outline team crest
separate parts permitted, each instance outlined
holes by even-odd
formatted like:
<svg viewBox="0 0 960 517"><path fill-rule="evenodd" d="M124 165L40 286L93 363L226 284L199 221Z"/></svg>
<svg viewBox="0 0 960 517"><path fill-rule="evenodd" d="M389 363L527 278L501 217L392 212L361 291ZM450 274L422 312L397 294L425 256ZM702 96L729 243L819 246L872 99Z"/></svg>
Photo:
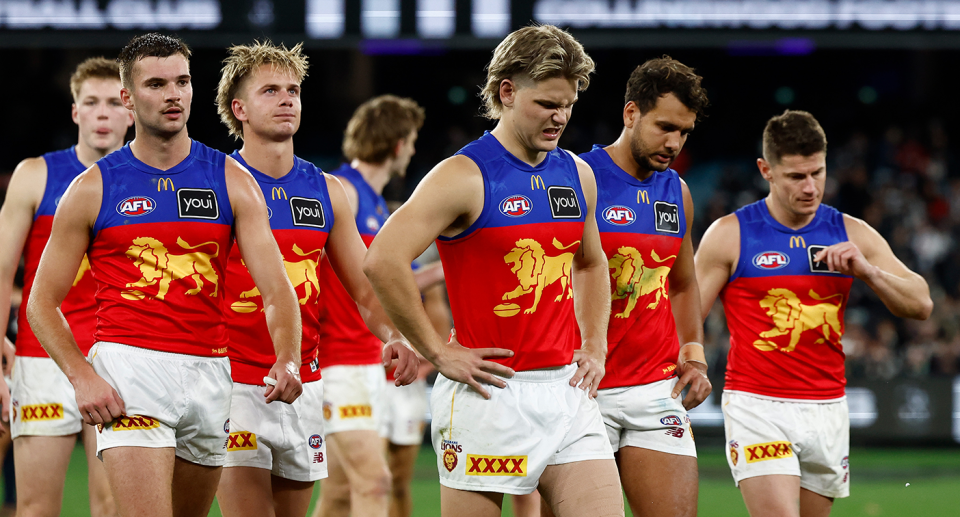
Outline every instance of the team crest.
<svg viewBox="0 0 960 517"><path fill-rule="evenodd" d="M457 453L450 449L446 449L443 454L443 464L448 472L452 472L456 467L458 463L458 457Z"/></svg>
<svg viewBox="0 0 960 517"><path fill-rule="evenodd" d="M619 226L625 226L633 224L636 219L636 214L634 210L628 207L620 205L612 206L604 210L603 217L605 221L611 224Z"/></svg>
<svg viewBox="0 0 960 517"><path fill-rule="evenodd" d="M533 205L531 200L528 197L520 195L514 195L506 198L501 202L499 208L502 213L509 217L521 217L529 214L532 210Z"/></svg>
<svg viewBox="0 0 960 517"><path fill-rule="evenodd" d="M323 418L326 420L330 420L332 417L332 404L328 402L324 401L322 410L323 414Z"/></svg>

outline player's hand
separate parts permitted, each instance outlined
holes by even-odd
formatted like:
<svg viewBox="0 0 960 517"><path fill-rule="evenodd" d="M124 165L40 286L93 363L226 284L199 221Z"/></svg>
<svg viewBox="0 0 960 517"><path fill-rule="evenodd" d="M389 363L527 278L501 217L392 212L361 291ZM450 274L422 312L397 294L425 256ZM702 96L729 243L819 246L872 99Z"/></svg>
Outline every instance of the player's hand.
<svg viewBox="0 0 960 517"><path fill-rule="evenodd" d="M115 389L101 377L91 370L87 374L79 378L74 384L77 404L83 422L88 425L105 425L126 414L124 402Z"/></svg>
<svg viewBox="0 0 960 517"><path fill-rule="evenodd" d="M3 369L3 375L8 377L12 376L12 372L15 359L15 354L16 352L14 344L4 335L2 354L4 362Z"/></svg>
<svg viewBox="0 0 960 517"><path fill-rule="evenodd" d="M707 365L694 361L681 361L678 367L680 377L673 390L672 397L677 399L686 385L690 386L687 396L683 399L682 403L685 409L689 410L701 404L712 391L712 385L707 375Z"/></svg>
<svg viewBox="0 0 960 517"><path fill-rule="evenodd" d="M415 352L405 341L397 340L385 344L382 351L382 356L384 367L388 369L393 366L397 366L394 372L395 382L395 386L402 386L410 384L416 380L420 361Z"/></svg>
<svg viewBox="0 0 960 517"><path fill-rule="evenodd" d="M489 357L512 357L515 353L509 349L495 348L469 349L460 345L455 336L455 330L452 330L450 339L447 345L441 349L441 354L437 359L436 366L439 372L449 379L469 385L486 399L490 398L489 392L482 386L481 382L505 389L506 383L502 377L510 378L515 374L514 370L503 365L483 359Z"/></svg>
<svg viewBox="0 0 960 517"><path fill-rule="evenodd" d="M578 368L574 375L569 382L571 386L580 388L587 392L591 398L597 397L597 390L601 381L605 374L605 363L606 355L603 349L591 349L585 350L581 348L574 351L573 362L578 363Z"/></svg>
<svg viewBox="0 0 960 517"><path fill-rule="evenodd" d="M303 390L299 370L299 361L282 360L278 359L271 369L267 376L276 381L275 385L268 384L265 393L266 404L278 400L285 403L292 403L300 396Z"/></svg>
<svg viewBox="0 0 960 517"><path fill-rule="evenodd" d="M813 258L814 262L825 262L831 272L837 272L846 275L853 276L862 280L874 273L876 268L868 262L856 244L850 241L844 241L830 246L818 252Z"/></svg>

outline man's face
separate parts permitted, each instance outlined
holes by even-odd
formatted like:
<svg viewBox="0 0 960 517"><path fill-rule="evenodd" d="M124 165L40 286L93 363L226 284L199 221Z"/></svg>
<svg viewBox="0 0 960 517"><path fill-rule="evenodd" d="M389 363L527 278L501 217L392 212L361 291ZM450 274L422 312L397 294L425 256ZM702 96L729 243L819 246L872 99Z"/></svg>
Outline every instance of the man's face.
<svg viewBox="0 0 960 517"><path fill-rule="evenodd" d="M501 85L501 95L505 108L513 108L512 118L514 130L520 142L529 150L539 152L548 152L557 148L558 141L571 116L573 104L578 100L577 80L559 77L536 82L529 80L514 83L513 93L504 99L504 89Z"/></svg>
<svg viewBox="0 0 960 517"><path fill-rule="evenodd" d="M85 79L80 87L78 97L72 107L72 119L79 127L79 137L84 145L101 153L111 152L122 146L127 130L133 123L133 116L123 105L120 98L120 79L94 78Z"/></svg>
<svg viewBox="0 0 960 517"><path fill-rule="evenodd" d="M631 101L625 109L624 122L630 134L630 147L634 159L642 170L662 172L668 168L680 152L696 121L696 113L687 108L672 92L659 97L654 108L647 113L641 113Z"/></svg>
<svg viewBox="0 0 960 517"><path fill-rule="evenodd" d="M269 140L282 141L291 138L299 128L301 115L300 83L294 75L277 70L271 65L263 65L245 80L241 88L242 94L232 102L235 116L244 123L244 135L251 131Z"/></svg>
<svg viewBox="0 0 960 517"><path fill-rule="evenodd" d="M793 155L782 156L778 163L772 163L762 159L757 161L764 178L770 183L771 193L776 202L789 213L800 216L811 215L815 214L822 200L826 177L826 152L818 152L809 156Z"/></svg>
<svg viewBox="0 0 960 517"><path fill-rule="evenodd" d="M418 130L412 130L408 136L399 142L400 146L394 161L392 173L394 176L405 177L408 166L412 157L415 153L415 143L418 137Z"/></svg>
<svg viewBox="0 0 960 517"><path fill-rule="evenodd" d="M145 130L164 135L173 135L183 130L189 117L193 91L188 61L182 54L175 54L164 58L146 57L133 64L131 89L121 89L121 98L126 108L132 110L136 119Z"/></svg>

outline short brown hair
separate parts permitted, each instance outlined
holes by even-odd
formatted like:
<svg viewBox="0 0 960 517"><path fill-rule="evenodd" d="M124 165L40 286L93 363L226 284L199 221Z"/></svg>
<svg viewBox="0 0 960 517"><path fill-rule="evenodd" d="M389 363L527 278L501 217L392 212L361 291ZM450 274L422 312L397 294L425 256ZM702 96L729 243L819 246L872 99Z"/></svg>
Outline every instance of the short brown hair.
<svg viewBox="0 0 960 517"><path fill-rule="evenodd" d="M783 114L773 117L767 122L763 135L762 151L765 160L771 163L779 163L782 157L790 155L810 156L819 152L826 152L827 144L825 133L819 123L808 111L786 110Z"/></svg>
<svg viewBox="0 0 960 517"><path fill-rule="evenodd" d="M298 43L291 50L282 45L278 46L269 41L263 42L256 41L251 45L239 45L228 48L228 57L223 60L224 64L218 86L216 103L221 121L226 125L231 135L236 139L242 138L242 124L235 116L232 110L232 101L239 96L241 87L246 79L262 65L272 65L281 71L293 75L299 83L306 77L309 65L307 57L302 53L303 43Z"/></svg>
<svg viewBox="0 0 960 517"><path fill-rule="evenodd" d="M683 105L696 114L698 121L704 116L704 111L709 105L706 89L701 86L702 77L696 74L693 69L667 55L658 58L650 59L639 66L632 72L627 84L625 99L625 103L634 102L642 114L654 109L660 97L673 92Z"/></svg>
<svg viewBox="0 0 960 517"><path fill-rule="evenodd" d="M120 82L119 65L114 61L109 60L101 56L89 58L80 63L70 78L70 88L74 101L78 103L81 86L87 80L92 78L103 79L112 79Z"/></svg>
<svg viewBox="0 0 960 517"><path fill-rule="evenodd" d="M345 131L342 149L346 158L351 161L355 159L365 162L378 164L384 162L393 155L397 142L408 137L413 130L419 131L423 124L425 117L424 109L413 100L392 95L384 95L368 100L357 108L350 120Z"/></svg>
<svg viewBox="0 0 960 517"><path fill-rule="evenodd" d="M164 35L159 33L149 33L132 38L121 51L117 59L119 66L122 85L127 88L132 87L132 74L133 66L140 60L146 57L168 57L175 54L182 54L188 61L192 53L188 46L178 37Z"/></svg>
<svg viewBox="0 0 960 517"><path fill-rule="evenodd" d="M575 38L565 31L553 25L537 25L522 28L508 35L495 49L491 60L487 67L487 79L481 93L485 105L483 113L486 118L495 120L501 117L503 107L499 92L502 81L506 79L515 79L519 74L537 82L558 77L576 79L578 92L586 90L590 81L589 75L595 70L595 63Z"/></svg>

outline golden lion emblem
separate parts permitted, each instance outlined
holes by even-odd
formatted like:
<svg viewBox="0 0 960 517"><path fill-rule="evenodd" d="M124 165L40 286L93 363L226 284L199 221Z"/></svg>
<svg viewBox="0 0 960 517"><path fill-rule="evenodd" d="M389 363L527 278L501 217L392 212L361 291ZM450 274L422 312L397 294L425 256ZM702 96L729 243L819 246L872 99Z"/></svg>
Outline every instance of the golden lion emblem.
<svg viewBox="0 0 960 517"><path fill-rule="evenodd" d="M317 299L319 295L319 283L317 275L319 256L316 260L309 258L294 262L283 261L287 275L295 289L303 284L305 292L304 296L298 300L300 305L306 305L311 298ZM239 294L240 299L252 298L262 296L257 286ZM323 248L304 253L295 243L292 248L293 252L302 257L309 257L322 251ZM251 312L244 309L238 311L239 307L232 307L235 312Z"/></svg>
<svg viewBox="0 0 960 517"><path fill-rule="evenodd" d="M562 253L556 256L547 255L540 244L534 239L521 239L516 241L516 245L504 258L505 263L512 263L511 272L516 275L520 285L515 289L504 294L501 300L511 300L527 294L534 293L533 305L524 310L524 314L531 314L537 310L544 288L559 281L561 290L560 294L555 298L556 303L563 300L564 296L572 297L572 286L570 282L571 268L574 252ZM519 304L500 304L493 309L496 315L506 317L516 315L520 309ZM577 245L582 241L576 241L564 247L555 237L552 245L559 250L565 250Z"/></svg>
<svg viewBox="0 0 960 517"><path fill-rule="evenodd" d="M777 288L769 290L767 295L759 303L760 307L766 311L766 315L772 318L774 325L772 329L760 333L760 338L770 338L790 334L790 340L787 346L781 347L771 341L763 339L757 340L752 344L761 351L779 350L783 352L790 352L794 350L805 330L820 328L824 338L817 339L814 343L839 340L842 328L839 318L839 311L843 301L843 295L839 293L823 298L811 289L808 296L819 301L839 298L836 303L820 303L809 305L802 304L796 294L787 289ZM836 337L831 340L831 329Z"/></svg>
<svg viewBox="0 0 960 517"><path fill-rule="evenodd" d="M87 271L90 270L90 265L89 260L87 254L84 254L76 276L72 286L76 286L81 280Z"/></svg>
<svg viewBox="0 0 960 517"><path fill-rule="evenodd" d="M614 314L615 318L627 318L635 308L638 298L655 292L655 299L647 305L646 309L655 309L660 303L662 299L668 299L667 278L671 268L668 266L646 267L640 252L636 248L625 246L618 248L618 253L609 259L609 268L611 272L611 282L614 289L612 296L612 300L623 299L628 299L625 309L620 313ZM659 257L655 250L651 250L651 257L655 263L663 263L676 257L676 255L669 256L663 259Z"/></svg>
<svg viewBox="0 0 960 517"><path fill-rule="evenodd" d="M213 288L209 296L216 297L218 292L218 276L211 264L212 258L217 257L219 252L219 244L214 241L206 242L192 246L178 236L177 243L182 249L191 250L204 246L213 245L215 249L213 255L197 251L183 254L171 254L160 240L150 237L137 237L125 253L133 260L142 275L141 279L136 282L126 284L126 287L135 289L121 292L122 297L132 300L141 300L147 297L163 301L172 281L190 278L196 286L186 291L186 295L198 295L204 287L204 279L212 284ZM145 294L140 288L158 286L158 293L153 296Z"/></svg>

